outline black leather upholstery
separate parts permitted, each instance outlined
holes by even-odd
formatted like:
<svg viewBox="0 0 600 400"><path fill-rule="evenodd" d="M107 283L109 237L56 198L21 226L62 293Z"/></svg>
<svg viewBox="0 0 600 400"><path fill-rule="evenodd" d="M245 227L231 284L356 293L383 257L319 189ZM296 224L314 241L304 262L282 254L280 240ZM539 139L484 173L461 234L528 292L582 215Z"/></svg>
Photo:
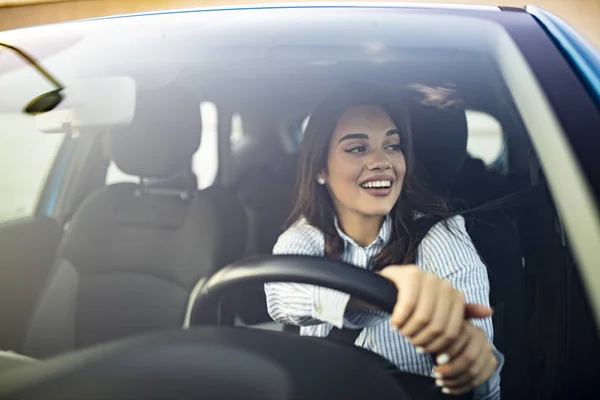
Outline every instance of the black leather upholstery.
<svg viewBox="0 0 600 400"><path fill-rule="evenodd" d="M54 271L33 318L26 340L25 353L37 357L45 357L65 351L141 332L182 326L190 293L197 281L243 255L246 235L246 215L235 194L226 189L215 187L198 192L190 189L190 179L175 179L167 184L156 179L174 175L183 167L188 172L192 156L199 144L200 127L182 117L198 122L199 108L194 100L163 93L156 93L138 104L136 118L144 119L158 107L164 105L174 111L167 119L154 127L137 121L127 130L112 133L108 145L118 167L126 172L154 179L145 184L119 183L102 188L85 200L75 214L61 243ZM161 133L153 128L165 129Z"/></svg>

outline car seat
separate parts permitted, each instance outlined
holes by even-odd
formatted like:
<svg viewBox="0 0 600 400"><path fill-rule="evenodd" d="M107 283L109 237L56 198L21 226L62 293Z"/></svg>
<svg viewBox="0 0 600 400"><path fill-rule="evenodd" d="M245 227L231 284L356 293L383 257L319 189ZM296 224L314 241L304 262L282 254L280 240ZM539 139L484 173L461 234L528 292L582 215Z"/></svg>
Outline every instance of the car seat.
<svg viewBox="0 0 600 400"><path fill-rule="evenodd" d="M140 183L117 183L103 187L85 199L74 215L63 238L46 288L39 301L26 337L24 353L36 357L45 357L102 342L144 332L182 327L188 305L188 298L199 280L243 255L246 235L246 216L235 194L227 189L215 187L198 192L196 180L190 169L192 157L199 146L201 135L199 101L172 87L143 93L138 98L134 120L129 127L112 130L106 139L109 156L122 172L140 177ZM178 174L177 179L167 179Z"/></svg>

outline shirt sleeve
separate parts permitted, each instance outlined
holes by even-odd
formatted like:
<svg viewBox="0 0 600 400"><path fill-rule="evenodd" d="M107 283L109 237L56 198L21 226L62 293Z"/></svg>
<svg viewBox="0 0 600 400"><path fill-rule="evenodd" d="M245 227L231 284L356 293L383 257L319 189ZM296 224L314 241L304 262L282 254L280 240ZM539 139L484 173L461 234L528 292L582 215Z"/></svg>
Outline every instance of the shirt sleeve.
<svg viewBox="0 0 600 400"><path fill-rule="evenodd" d="M266 283L265 288L268 312L275 321L282 323L302 326L317 325L323 323L329 323L340 328L344 325L344 314L351 295L335 290L306 284L290 283ZM297 224L289 229L280 236L273 250L273 254L286 254L324 256L324 236L320 231L306 224Z"/></svg>
<svg viewBox="0 0 600 400"><path fill-rule="evenodd" d="M489 281L486 267L479 256L466 230L464 218L460 215L444 221L440 222L431 229L423 240L420 249L420 265L422 269L449 281L455 288L464 294L465 302L489 306ZM482 400L495 399L500 399L500 372L504 362L504 356L494 347L493 351L498 363L498 367L490 379L474 391L475 398ZM493 344L493 327L491 317L484 319L475 319L471 322L476 326L484 330L489 341Z"/></svg>

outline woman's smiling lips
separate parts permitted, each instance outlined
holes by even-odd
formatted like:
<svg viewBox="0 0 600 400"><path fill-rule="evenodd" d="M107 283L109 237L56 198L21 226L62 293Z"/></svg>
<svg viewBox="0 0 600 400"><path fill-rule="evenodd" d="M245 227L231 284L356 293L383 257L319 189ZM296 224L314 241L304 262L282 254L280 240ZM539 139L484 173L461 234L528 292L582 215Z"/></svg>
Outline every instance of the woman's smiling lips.
<svg viewBox="0 0 600 400"><path fill-rule="evenodd" d="M388 175L377 175L368 178L360 183L359 186L368 193L374 196L381 197L387 196L392 193L392 187L395 182L395 177Z"/></svg>

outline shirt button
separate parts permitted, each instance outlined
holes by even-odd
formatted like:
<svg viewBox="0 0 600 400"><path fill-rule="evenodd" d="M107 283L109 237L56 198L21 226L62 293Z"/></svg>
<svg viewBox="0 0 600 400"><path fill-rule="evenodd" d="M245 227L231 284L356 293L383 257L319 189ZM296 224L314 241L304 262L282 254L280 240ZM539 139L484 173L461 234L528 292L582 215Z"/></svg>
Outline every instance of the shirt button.
<svg viewBox="0 0 600 400"><path fill-rule="evenodd" d="M320 316L322 313L322 308L323 307L319 306L317 308L317 312Z"/></svg>

